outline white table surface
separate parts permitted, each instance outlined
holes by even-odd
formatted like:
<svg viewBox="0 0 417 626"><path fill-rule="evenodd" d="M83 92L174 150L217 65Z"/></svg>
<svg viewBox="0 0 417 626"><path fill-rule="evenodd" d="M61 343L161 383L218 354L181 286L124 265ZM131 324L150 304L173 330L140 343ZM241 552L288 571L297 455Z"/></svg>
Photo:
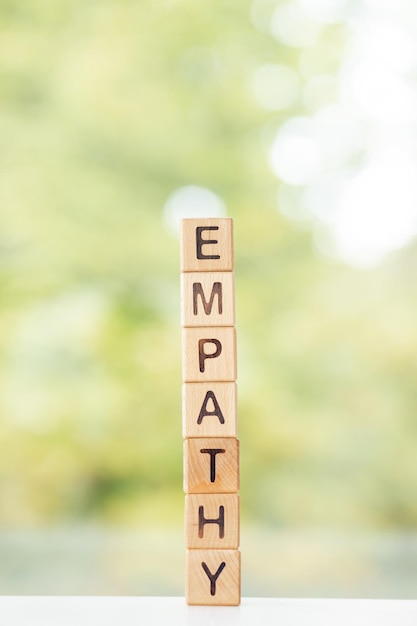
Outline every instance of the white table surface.
<svg viewBox="0 0 417 626"><path fill-rule="evenodd" d="M328 626L417 626L417 600L368 600L244 598L239 607L187 607L183 597L148 597L26 596L2 596L0 600L1 623L8 626L158 626Z"/></svg>

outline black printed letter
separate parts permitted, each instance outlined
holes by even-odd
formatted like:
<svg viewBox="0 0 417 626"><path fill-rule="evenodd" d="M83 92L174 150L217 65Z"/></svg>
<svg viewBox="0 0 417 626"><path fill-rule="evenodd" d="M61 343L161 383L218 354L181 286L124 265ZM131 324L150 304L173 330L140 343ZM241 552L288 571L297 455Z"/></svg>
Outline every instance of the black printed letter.
<svg viewBox="0 0 417 626"><path fill-rule="evenodd" d="M207 391L197 420L197 424L201 424L204 417L207 416L216 415L218 418L220 423L223 424L225 423L225 420L217 400L213 391ZM207 411L207 405L210 398L213 402L214 410L212 411Z"/></svg>
<svg viewBox="0 0 417 626"><path fill-rule="evenodd" d="M224 539L224 527L225 523L224 518L224 506L221 505L219 508L219 517L214 519L206 519L204 516L204 507L199 505L199 538L203 538L204 534L204 524L219 524L219 538Z"/></svg>
<svg viewBox="0 0 417 626"><path fill-rule="evenodd" d="M216 593L216 581L226 565L225 561L221 563L215 574L212 574L208 568L207 564L203 561L201 564L204 571L208 577L210 581L210 593L213 597Z"/></svg>
<svg viewBox="0 0 417 626"><path fill-rule="evenodd" d="M216 479L216 455L220 453L224 453L227 451L224 449L217 449L215 448L211 449L205 448L207 449L200 449L200 453L206 453L210 455L210 483L214 483Z"/></svg>
<svg viewBox="0 0 417 626"><path fill-rule="evenodd" d="M219 230L219 226L206 226L202 227L196 227L196 247L197 259L201 260L208 259L220 259L220 255L205 255L202 251L202 246L206 244L217 244L219 240L208 240L202 239L202 233L204 230L213 231Z"/></svg>
<svg viewBox="0 0 417 626"><path fill-rule="evenodd" d="M198 304L197 299L198 295L200 295L204 310L206 315L210 315L213 307L214 299L216 294L218 298L218 311L220 316L222 313L222 283L218 282L213 283L212 292L211 290L210 298L208 302L206 301L201 282L193 283L193 311L194 315L198 315Z"/></svg>
<svg viewBox="0 0 417 626"><path fill-rule="evenodd" d="M212 338L208 338L206 339L200 339L198 343L199 357L199 369L202 374L205 370L205 359L214 358L219 357L222 351L222 347L221 343L218 339ZM215 344L216 348L215 352L207 354L204 351L204 344L209 343Z"/></svg>

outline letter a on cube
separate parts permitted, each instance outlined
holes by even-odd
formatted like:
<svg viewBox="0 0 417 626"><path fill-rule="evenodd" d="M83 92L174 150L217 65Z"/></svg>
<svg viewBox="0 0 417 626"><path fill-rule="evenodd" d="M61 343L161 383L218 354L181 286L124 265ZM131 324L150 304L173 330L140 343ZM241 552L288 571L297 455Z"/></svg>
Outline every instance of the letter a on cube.
<svg viewBox="0 0 417 626"><path fill-rule="evenodd" d="M184 383L183 388L183 437L237 437L237 391L235 382L208 382L206 383Z"/></svg>

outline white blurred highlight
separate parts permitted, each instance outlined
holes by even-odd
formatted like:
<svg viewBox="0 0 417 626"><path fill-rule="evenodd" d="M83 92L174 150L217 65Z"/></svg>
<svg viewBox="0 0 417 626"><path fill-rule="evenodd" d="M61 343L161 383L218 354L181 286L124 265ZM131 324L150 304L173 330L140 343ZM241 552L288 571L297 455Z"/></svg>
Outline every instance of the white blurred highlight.
<svg viewBox="0 0 417 626"><path fill-rule="evenodd" d="M321 74L311 75L303 91L303 102L312 115L292 118L279 127L270 146L269 159L271 168L282 183L278 199L280 211L294 219L312 221L316 241L326 254L337 256L347 263L359 267L369 267L382 261L386 255L410 242L417 234L417 147L415 139L417 132L417 5L407 0L368 0L356 5L354 18L349 21L351 39L338 75ZM351 18L352 4L342 0L296 0L293 4L278 5L271 19L271 29L275 37L288 46L303 48L300 59L315 52L314 42L321 33L322 25ZM291 188L299 191L290 194Z"/></svg>
<svg viewBox="0 0 417 626"><path fill-rule="evenodd" d="M168 197L164 207L164 217L165 223L169 230L177 235L179 232L180 223L183 218L204 217L226 217L226 207L222 199L212 191L206 188L194 185L190 185L179 188Z"/></svg>

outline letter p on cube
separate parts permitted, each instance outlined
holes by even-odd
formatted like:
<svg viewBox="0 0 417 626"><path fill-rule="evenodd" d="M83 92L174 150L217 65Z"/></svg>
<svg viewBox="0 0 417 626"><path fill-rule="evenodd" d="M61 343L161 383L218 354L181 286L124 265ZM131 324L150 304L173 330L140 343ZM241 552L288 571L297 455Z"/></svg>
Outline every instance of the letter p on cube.
<svg viewBox="0 0 417 626"><path fill-rule="evenodd" d="M183 368L183 382L222 381L235 381L237 377L236 336L235 327L219 327L209 329L197 327L198 328L183 328L182 342L183 356L182 360Z"/></svg>

